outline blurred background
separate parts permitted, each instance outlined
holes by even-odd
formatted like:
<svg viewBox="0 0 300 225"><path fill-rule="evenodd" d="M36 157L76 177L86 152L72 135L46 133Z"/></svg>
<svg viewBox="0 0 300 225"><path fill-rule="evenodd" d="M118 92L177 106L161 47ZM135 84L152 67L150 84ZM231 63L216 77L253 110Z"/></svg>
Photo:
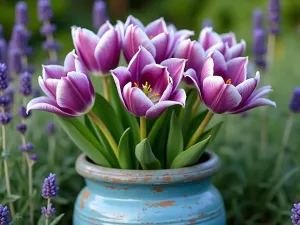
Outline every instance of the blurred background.
<svg viewBox="0 0 300 225"><path fill-rule="evenodd" d="M267 72L274 91L269 98L277 102L277 109L271 108L267 109L268 121L267 125L268 135L267 151L262 152L260 148L260 135L261 125L266 122L260 117L260 110L254 110L243 116L237 115L219 116L225 123L216 141L210 148L219 154L223 162L222 169L215 178L214 182L221 191L225 201L229 225L290 225L290 209L295 202L300 202L300 115L296 115L289 139L288 146L284 151L284 159L278 173L274 173L278 156L282 150L281 145L285 126L290 114L289 103L295 87L300 85L300 0L282 0L281 23L281 32L276 41L275 57L273 67ZM107 0L109 20L114 24L118 20L125 21L128 15L132 14L146 24L160 17L164 17L167 22L172 23L179 29L188 29L196 31L193 39L197 39L202 26L202 21L208 18L212 20L214 28L218 33L235 32L237 40L244 39L247 44L246 54L252 62L252 13L255 8L261 8L265 13L265 23L267 27L267 0L130 0ZM62 224L71 224L72 211L75 197L83 184L83 180L75 173L74 166L75 159L80 153L58 127L54 137L56 141L56 149L63 150L56 157L54 162L48 163L46 151L50 138L41 131L41 127L45 127L50 115L45 113L35 112L30 131L31 141L36 145L36 151L40 157L35 167L35 184L37 195L40 195L40 186L44 177L51 172L57 173L60 187L60 196L55 202L59 214L65 211L66 215ZM63 59L66 53L73 49L70 26L74 25L92 29L92 10L93 0L52 0L51 4L55 15L52 21L58 27L55 37L61 44L60 58ZM45 38L40 35L41 24L37 19L37 0L27 0L30 16L29 30L33 33L29 43L34 49L34 53L30 58L30 63L35 65L36 69L33 82L37 83L37 76L40 75L41 65L48 54L40 47ZM17 0L0 0L0 22L3 26L6 40L10 39L11 31L15 21L14 13ZM17 184L23 178L16 176L14 179ZM0 186L0 194L4 187L3 182Z"/></svg>

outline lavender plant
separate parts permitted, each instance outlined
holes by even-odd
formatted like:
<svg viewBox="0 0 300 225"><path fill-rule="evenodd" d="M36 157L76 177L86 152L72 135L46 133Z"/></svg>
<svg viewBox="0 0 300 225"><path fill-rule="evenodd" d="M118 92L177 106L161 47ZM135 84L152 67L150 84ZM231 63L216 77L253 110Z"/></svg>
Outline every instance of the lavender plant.
<svg viewBox="0 0 300 225"><path fill-rule="evenodd" d="M9 213L10 213L7 207L8 206L4 206L0 204L0 224L3 225L9 225L10 223Z"/></svg>

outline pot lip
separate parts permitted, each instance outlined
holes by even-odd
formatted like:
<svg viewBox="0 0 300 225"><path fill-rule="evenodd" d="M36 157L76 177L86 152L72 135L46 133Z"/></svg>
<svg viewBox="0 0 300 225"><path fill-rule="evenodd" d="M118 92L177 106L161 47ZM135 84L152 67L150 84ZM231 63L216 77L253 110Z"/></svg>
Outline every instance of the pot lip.
<svg viewBox="0 0 300 225"><path fill-rule="evenodd" d="M208 154L209 158L207 161L188 167L176 169L148 170L128 170L112 168L108 168L93 164L86 159L86 155L82 154L77 158L76 165L76 171L82 176L86 179L90 180L106 182L110 183L123 184L164 184L181 183L195 181L204 179L211 176L217 172L221 165L221 162L217 154L211 151L205 151L205 154Z"/></svg>

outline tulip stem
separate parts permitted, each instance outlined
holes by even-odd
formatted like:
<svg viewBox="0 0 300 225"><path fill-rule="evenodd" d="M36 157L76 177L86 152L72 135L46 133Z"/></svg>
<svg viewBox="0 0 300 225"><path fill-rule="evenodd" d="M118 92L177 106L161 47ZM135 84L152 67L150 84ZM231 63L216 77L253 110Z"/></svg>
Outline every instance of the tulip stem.
<svg viewBox="0 0 300 225"><path fill-rule="evenodd" d="M104 76L103 81L104 96L107 101L110 102L110 96L109 83L108 76Z"/></svg>
<svg viewBox="0 0 300 225"><path fill-rule="evenodd" d="M269 69L271 67L273 63L274 57L275 48L276 36L272 34L269 34L268 37L268 44L267 48L268 46L267 61L268 65L267 65Z"/></svg>
<svg viewBox="0 0 300 225"><path fill-rule="evenodd" d="M140 117L140 136L141 140L145 139L147 137L146 130L146 123L147 121L145 117Z"/></svg>
<svg viewBox="0 0 300 225"><path fill-rule="evenodd" d="M199 138L208 124L212 118L214 114L213 112L209 111L204 119L201 123L200 125L188 143L187 147L185 148L187 149L189 148L196 143Z"/></svg>
<svg viewBox="0 0 300 225"><path fill-rule="evenodd" d="M201 102L199 95L195 102L192 108L192 112L191 116L193 116L191 118L195 117L195 116L197 113L199 107L201 103Z"/></svg>
<svg viewBox="0 0 300 225"><path fill-rule="evenodd" d="M282 151L284 151L287 146L288 141L290 133L291 132L294 119L294 114L292 111L287 121L283 137L282 146Z"/></svg>
<svg viewBox="0 0 300 225"><path fill-rule="evenodd" d="M92 119L102 132L106 138L115 154L115 155L119 160L118 147L114 139L109 131L105 125L102 121L102 120L97 117L91 110L88 114L90 117Z"/></svg>

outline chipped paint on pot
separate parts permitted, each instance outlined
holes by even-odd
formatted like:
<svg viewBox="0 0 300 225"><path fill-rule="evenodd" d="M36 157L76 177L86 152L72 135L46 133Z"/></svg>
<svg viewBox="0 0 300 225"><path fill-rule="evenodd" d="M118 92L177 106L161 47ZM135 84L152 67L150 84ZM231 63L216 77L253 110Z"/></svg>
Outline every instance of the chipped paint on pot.
<svg viewBox="0 0 300 225"><path fill-rule="evenodd" d="M211 176L216 173L220 166L220 161L217 155L211 152L206 152L202 158L204 162L194 166L180 169L156 170L151 171L139 170L123 170L106 168L95 165L87 160L85 155L80 155L76 163L76 171L85 178L87 184L78 196L76 201L73 219L73 225L89 225L93 224L102 225L112 225L161 224L172 224L177 225L190 224L213 225L225 225L225 212L222 198L219 192L211 183Z"/></svg>

